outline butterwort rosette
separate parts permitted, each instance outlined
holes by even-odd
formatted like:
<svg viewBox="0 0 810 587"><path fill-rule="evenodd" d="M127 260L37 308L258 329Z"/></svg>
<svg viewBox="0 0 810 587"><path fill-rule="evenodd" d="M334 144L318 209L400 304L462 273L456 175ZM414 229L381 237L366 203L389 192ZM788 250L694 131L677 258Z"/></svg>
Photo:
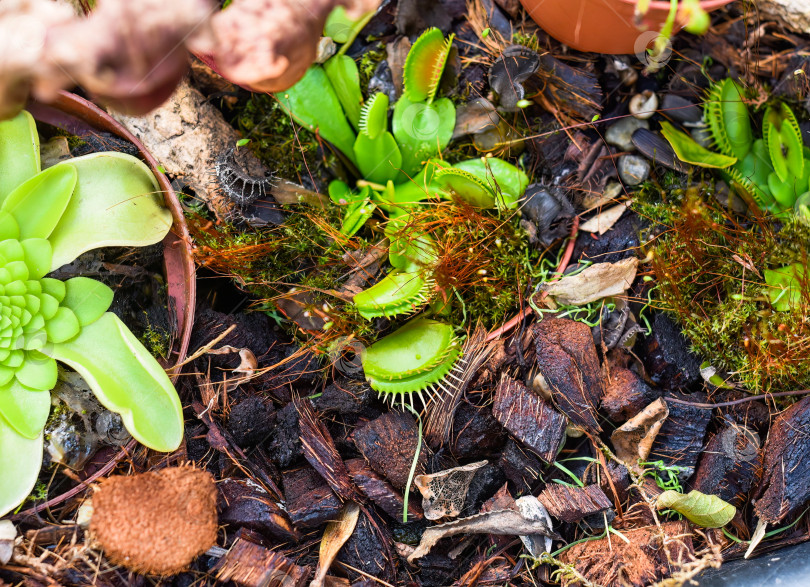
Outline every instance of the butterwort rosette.
<svg viewBox="0 0 810 587"><path fill-rule="evenodd" d="M103 283L81 276L63 281L46 276L84 252L104 246L143 246L160 242L171 227L171 213L165 208L155 176L139 159L120 153L97 153L61 162L43 171L40 167L39 142L35 121L26 111L15 118L0 123L0 516L12 510L24 500L35 484L42 460L43 431L51 406L50 393L57 381L57 360L80 373L105 407L119 414L131 435L150 449L173 451L182 440L183 422L180 399L164 370L115 314L108 312L114 292Z"/></svg>

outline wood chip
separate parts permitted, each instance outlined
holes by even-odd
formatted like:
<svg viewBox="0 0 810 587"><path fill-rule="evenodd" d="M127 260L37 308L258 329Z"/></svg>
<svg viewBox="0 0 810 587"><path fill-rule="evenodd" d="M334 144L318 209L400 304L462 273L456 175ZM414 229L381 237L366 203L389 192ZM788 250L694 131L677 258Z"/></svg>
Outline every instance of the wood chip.
<svg viewBox="0 0 810 587"><path fill-rule="evenodd" d="M212 574L216 574L217 580L223 583L232 582L241 587L304 587L311 571L310 567L303 567L296 565L289 559L280 554L238 537L225 556L224 555L212 570Z"/></svg>
<svg viewBox="0 0 810 587"><path fill-rule="evenodd" d="M590 485L583 487L572 487L556 484L550 484L536 497L551 515L567 523L577 522L589 516L609 509L613 506L610 500L598 485Z"/></svg>

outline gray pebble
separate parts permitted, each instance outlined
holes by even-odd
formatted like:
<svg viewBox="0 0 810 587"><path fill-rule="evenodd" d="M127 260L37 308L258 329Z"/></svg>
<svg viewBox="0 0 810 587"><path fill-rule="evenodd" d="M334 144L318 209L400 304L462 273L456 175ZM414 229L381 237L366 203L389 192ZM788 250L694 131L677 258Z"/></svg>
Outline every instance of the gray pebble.
<svg viewBox="0 0 810 587"><path fill-rule="evenodd" d="M635 155L622 155L618 160L618 167L619 175L624 184L629 185L637 185L648 179L650 172L650 164L645 158Z"/></svg>
<svg viewBox="0 0 810 587"><path fill-rule="evenodd" d="M624 151L631 151L635 149L632 140L633 133L640 128L649 129L649 124L647 120L643 120L628 116L619 120L608 128L605 134L605 139L608 144L615 146Z"/></svg>

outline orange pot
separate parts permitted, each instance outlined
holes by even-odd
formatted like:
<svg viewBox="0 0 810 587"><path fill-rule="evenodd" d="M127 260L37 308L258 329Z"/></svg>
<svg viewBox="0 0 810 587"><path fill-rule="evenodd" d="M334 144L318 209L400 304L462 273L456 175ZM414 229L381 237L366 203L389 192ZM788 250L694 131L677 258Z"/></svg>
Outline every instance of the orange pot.
<svg viewBox="0 0 810 587"><path fill-rule="evenodd" d="M670 3L666 1L652 1L640 30L634 23L635 0L519 0L534 21L552 37L576 50L609 54L632 54L644 51L655 37L665 21L670 9ZM699 3L703 9L710 13L734 0L705 0ZM682 27L675 26L676 31Z"/></svg>

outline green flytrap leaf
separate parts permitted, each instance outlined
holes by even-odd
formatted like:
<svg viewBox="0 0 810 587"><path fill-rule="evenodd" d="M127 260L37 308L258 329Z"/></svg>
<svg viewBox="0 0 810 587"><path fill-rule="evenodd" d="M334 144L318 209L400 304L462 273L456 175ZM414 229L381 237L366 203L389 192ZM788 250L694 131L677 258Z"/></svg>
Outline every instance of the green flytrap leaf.
<svg viewBox="0 0 810 587"><path fill-rule="evenodd" d="M461 354L461 342L455 333L455 328L451 325L421 317L410 321L393 333L383 338L364 350L362 357L363 369L372 388L380 392L394 403L398 400L405 401L405 395L415 392L420 394L426 391L431 394L435 392L434 385L438 384L454 367Z"/></svg>
<svg viewBox="0 0 810 587"><path fill-rule="evenodd" d="M364 178L375 183L384 184L398 176L402 165L402 156L398 145L392 134L387 131L387 117L388 99L385 94L377 92L363 108L360 118L360 132L353 148L358 167Z"/></svg>
<svg viewBox="0 0 810 587"><path fill-rule="evenodd" d="M772 106L767 109L764 118L763 134L774 170L780 181L786 182L793 177L801 177L804 172L804 157L801 133L796 119L792 111L785 103L776 106Z"/></svg>
<svg viewBox="0 0 810 587"><path fill-rule="evenodd" d="M713 85L709 93L705 107L705 117L709 127L716 146L721 153L741 159L749 152L753 141L749 112L742 98L744 93L742 87L732 80L727 78Z"/></svg>
<svg viewBox="0 0 810 587"><path fill-rule="evenodd" d="M28 160L27 172L16 174L18 184L6 192L0 206L0 480L0 516L10 511L24 499L36 480L42 457L42 431L51 409L50 392L57 382L57 358L83 375L103 405L121 414L126 427L134 437L153 448L166 451L176 449L182 437L182 414L177 394L163 369L114 314L105 314L113 299L113 290L101 283L81 276L64 282L44 276L84 252L105 245L150 245L163 239L173 222L153 174L141 161L121 153L99 153L63 162L37 174L30 158L9 156L0 154L12 166ZM0 143L6 147L16 142L23 152L33 139L19 128L30 120L24 115L15 119L16 126L0 123Z"/></svg>
<svg viewBox="0 0 810 587"><path fill-rule="evenodd" d="M409 177L418 172L426 161L438 155L450 143L455 125L455 107L449 99L441 98L430 104L422 102L413 102L404 95L395 104L393 119L393 133L402 154L402 171Z"/></svg>
<svg viewBox="0 0 810 587"><path fill-rule="evenodd" d="M800 308L804 297L808 293L804 290L807 286L806 268L802 262L792 264L774 269L766 269L763 274L767 288L766 293L773 307L778 311L787 311Z"/></svg>
<svg viewBox="0 0 810 587"><path fill-rule="evenodd" d="M737 512L735 507L716 496L706 494L693 490L686 495L673 490L667 490L658 497L656 505L659 510L670 509L679 513L696 525L706 528L719 528L724 526L732 520Z"/></svg>
<svg viewBox="0 0 810 587"><path fill-rule="evenodd" d="M399 315L412 313L418 310L428 303L433 294L434 283L432 279L427 279L421 271L407 272L394 269L391 273L371 287L355 295L353 301L358 311L364 318L369 319L380 317L394 317Z"/></svg>
<svg viewBox="0 0 810 587"><path fill-rule="evenodd" d="M702 167L723 169L737 163L737 158L710 151L696 142L691 136L684 132L677 129L668 122L662 120L661 125L661 132L670 144L678 157L681 161Z"/></svg>
<svg viewBox="0 0 810 587"><path fill-rule="evenodd" d="M275 96L284 110L306 128L313 132L318 132L321 137L333 144L354 163L353 146L356 136L347 120L339 99L323 68L317 65L310 68L299 82L284 92L277 93Z"/></svg>
<svg viewBox="0 0 810 587"><path fill-rule="evenodd" d="M355 129L359 130L361 107L363 100L360 88L359 75L356 63L353 59L345 55L335 55L323 64L324 70L338 98L346 117Z"/></svg>

